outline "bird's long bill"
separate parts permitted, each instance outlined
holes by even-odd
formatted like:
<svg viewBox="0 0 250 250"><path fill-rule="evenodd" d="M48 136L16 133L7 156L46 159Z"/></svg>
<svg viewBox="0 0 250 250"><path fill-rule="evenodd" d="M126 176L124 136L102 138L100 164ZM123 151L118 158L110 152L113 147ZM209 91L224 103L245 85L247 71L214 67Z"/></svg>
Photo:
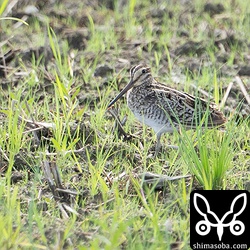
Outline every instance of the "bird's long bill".
<svg viewBox="0 0 250 250"><path fill-rule="evenodd" d="M107 108L108 109L118 100L131 88L133 84L133 80L131 80L119 94L110 102Z"/></svg>

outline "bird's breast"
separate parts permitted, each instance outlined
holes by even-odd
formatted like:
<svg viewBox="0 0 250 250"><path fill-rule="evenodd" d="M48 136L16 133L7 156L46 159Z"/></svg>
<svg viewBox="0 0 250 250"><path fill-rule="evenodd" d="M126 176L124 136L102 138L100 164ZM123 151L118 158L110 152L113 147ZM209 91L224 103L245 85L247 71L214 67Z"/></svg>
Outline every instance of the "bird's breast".
<svg viewBox="0 0 250 250"><path fill-rule="evenodd" d="M156 133L160 131L165 132L173 132L172 127L170 121L169 123L168 114L162 109L161 109L157 103L157 100L154 100L154 98L150 98L150 94L145 92L134 92L130 90L127 94L127 102L128 106L138 120L142 123L147 125L152 128L153 128Z"/></svg>

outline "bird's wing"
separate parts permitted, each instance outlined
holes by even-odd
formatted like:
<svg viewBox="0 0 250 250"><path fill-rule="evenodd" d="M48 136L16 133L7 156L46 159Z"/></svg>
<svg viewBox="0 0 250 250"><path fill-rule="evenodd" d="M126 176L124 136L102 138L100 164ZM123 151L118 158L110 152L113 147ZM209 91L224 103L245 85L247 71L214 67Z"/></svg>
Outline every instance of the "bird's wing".
<svg viewBox="0 0 250 250"><path fill-rule="evenodd" d="M181 124L184 126L192 128L198 125L201 125L209 127L217 126L222 124L226 122L224 115L217 109L215 104L211 102L205 101L205 100L174 89L169 88L163 85L159 85L157 84L153 90L155 94L158 106L162 108L166 113L174 124ZM207 116L207 121L205 120Z"/></svg>

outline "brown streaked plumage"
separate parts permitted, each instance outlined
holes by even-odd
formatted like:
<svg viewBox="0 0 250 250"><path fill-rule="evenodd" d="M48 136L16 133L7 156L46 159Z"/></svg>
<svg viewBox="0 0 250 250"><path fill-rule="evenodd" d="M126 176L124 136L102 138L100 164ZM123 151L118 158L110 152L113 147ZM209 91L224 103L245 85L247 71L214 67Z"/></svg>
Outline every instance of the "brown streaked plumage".
<svg viewBox="0 0 250 250"><path fill-rule="evenodd" d="M108 108L109 108L127 92L127 102L130 109L139 121L153 128L157 136L156 153L159 151L160 145L160 140L162 133L174 131L174 129L179 129L180 125L187 129L192 129L199 125L206 126L210 128L222 125L226 122L226 119L221 111L219 111L214 103L208 102L202 99L168 87L156 81L151 74L150 68L144 65L138 65L131 68L130 73L130 81L120 93L109 103ZM207 113L207 122L203 121Z"/></svg>

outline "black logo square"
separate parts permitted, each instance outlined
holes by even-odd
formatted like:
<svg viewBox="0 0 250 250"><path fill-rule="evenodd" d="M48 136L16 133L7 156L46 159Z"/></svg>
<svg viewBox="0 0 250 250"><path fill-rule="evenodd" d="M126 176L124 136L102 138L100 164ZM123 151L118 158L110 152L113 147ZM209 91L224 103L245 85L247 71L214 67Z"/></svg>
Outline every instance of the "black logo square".
<svg viewBox="0 0 250 250"><path fill-rule="evenodd" d="M190 200L190 245L192 249L248 249L250 246L250 193L243 190L199 190L191 192Z"/></svg>

